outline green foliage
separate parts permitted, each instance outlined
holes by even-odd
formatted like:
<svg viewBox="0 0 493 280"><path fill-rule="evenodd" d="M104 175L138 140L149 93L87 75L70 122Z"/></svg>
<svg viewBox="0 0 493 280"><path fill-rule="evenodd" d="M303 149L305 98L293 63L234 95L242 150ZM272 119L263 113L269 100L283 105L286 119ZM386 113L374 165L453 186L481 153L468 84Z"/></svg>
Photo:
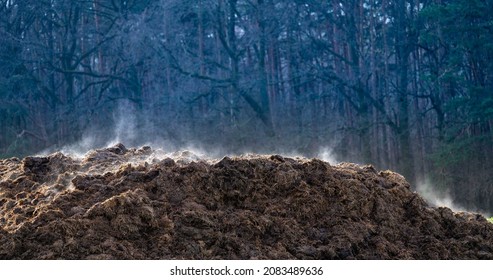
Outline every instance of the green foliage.
<svg viewBox="0 0 493 280"><path fill-rule="evenodd" d="M130 1L129 10L134 13L141 13L154 1L150 0L141 0L139 1Z"/></svg>
<svg viewBox="0 0 493 280"><path fill-rule="evenodd" d="M493 223L493 217L491 217L487 219L490 223Z"/></svg>
<svg viewBox="0 0 493 280"><path fill-rule="evenodd" d="M421 43L428 46L433 45L440 44L446 48L448 65L447 72L461 77L467 73L462 68L473 62L480 64L485 63L492 64L490 59L482 59L490 56L493 49L493 1L465 0L450 1L449 4L438 4L432 5L423 10L420 14L421 19L424 23L425 29L420 38Z"/></svg>
<svg viewBox="0 0 493 280"><path fill-rule="evenodd" d="M447 143L443 143L441 147L437 152L432 155L432 157L436 165L440 167L450 168L456 165L459 165L464 162L472 159L473 155L474 145L484 137L469 137L467 138L450 141Z"/></svg>
<svg viewBox="0 0 493 280"><path fill-rule="evenodd" d="M476 159L477 155L482 156L482 149L492 144L489 129L489 124L493 119L493 98L491 94L492 87L486 81L491 78L493 66L492 56L493 28L493 1L467 0L449 1L445 4L436 4L428 6L420 15L425 27L420 38L421 43L431 48L440 49L444 59L444 63L436 66L439 72L430 79L430 83L439 83L443 92L447 94L443 104L444 115L446 115L444 131L444 141L433 157L435 164L440 168L450 168Z"/></svg>

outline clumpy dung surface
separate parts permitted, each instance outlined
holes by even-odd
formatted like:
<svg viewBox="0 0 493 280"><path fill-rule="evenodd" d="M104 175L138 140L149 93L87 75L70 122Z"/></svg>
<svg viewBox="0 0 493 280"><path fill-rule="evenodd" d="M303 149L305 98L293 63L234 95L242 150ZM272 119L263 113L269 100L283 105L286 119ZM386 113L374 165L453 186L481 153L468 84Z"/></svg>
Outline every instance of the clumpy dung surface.
<svg viewBox="0 0 493 280"><path fill-rule="evenodd" d="M113 147L93 151L80 158L57 153L48 156L5 159L0 161L0 259L493 259L493 225L480 215L467 213L454 213L447 208L431 208L418 194L412 191L403 177L390 171L378 171L371 167L345 163L333 166L317 159L288 158L277 155L267 156L252 155L211 160L204 160L189 152L166 154L144 147L138 149L125 147L120 144Z"/></svg>

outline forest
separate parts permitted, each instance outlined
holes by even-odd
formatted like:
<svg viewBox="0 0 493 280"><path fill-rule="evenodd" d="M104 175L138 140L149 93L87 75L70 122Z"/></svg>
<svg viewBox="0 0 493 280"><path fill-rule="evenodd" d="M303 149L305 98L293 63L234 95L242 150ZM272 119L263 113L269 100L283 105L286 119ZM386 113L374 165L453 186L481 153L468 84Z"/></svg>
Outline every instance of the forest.
<svg viewBox="0 0 493 280"><path fill-rule="evenodd" d="M426 183L468 209L493 213L493 0L483 0L135 0L0 0L0 158L17 157L74 146L91 148L102 146L116 139L129 146L147 144L172 149L195 147L221 154L237 154L246 152L296 154L312 157L329 150L337 160L373 165L379 169L391 169L403 174L413 186Z"/></svg>

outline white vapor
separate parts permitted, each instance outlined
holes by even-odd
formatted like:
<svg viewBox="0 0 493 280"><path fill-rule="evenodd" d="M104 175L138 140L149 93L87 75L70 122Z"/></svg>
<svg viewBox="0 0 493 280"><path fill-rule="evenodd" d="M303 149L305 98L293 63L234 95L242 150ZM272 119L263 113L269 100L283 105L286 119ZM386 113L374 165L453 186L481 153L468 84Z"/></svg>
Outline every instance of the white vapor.
<svg viewBox="0 0 493 280"><path fill-rule="evenodd" d="M476 209L467 209L457 204L453 199L450 194L446 191L440 191L433 187L433 186L429 179L424 180L424 182L418 183L416 190L425 200L433 206L438 207L446 207L450 209L455 212L472 212L481 214L486 217L489 217L489 213L485 213L481 212Z"/></svg>
<svg viewBox="0 0 493 280"><path fill-rule="evenodd" d="M335 154L334 153L332 148L328 147L321 147L318 152L317 157L322 160L331 164L336 164L340 163L339 159L338 161Z"/></svg>
<svg viewBox="0 0 493 280"><path fill-rule="evenodd" d="M96 145L96 139L91 135L83 137L80 141L79 141L75 143L68 145L63 146L60 150L63 154L76 157L83 157L89 150L93 149Z"/></svg>
<svg viewBox="0 0 493 280"><path fill-rule="evenodd" d="M133 108L134 104L127 100L119 101L118 108L114 115L115 125L113 133L114 138L109 141L105 146L112 146L118 143L133 143L136 139L136 133L137 129L136 118Z"/></svg>

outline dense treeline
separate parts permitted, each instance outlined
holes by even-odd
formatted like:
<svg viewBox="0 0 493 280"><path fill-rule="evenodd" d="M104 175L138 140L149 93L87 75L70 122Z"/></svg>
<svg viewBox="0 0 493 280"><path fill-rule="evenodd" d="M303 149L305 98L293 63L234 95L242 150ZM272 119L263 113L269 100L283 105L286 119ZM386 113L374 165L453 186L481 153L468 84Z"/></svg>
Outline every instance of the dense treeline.
<svg viewBox="0 0 493 280"><path fill-rule="evenodd" d="M160 142L176 147L199 143L202 147L230 152L257 151L285 151L314 155L324 147L331 147L339 159L364 163L397 170L414 182L430 180L466 206L493 212L493 0L306 0L290 1L268 0L149 0L145 1L103 0L0 0L0 157L17 156L74 143L91 136L91 144L101 144L115 137L129 144Z"/></svg>

